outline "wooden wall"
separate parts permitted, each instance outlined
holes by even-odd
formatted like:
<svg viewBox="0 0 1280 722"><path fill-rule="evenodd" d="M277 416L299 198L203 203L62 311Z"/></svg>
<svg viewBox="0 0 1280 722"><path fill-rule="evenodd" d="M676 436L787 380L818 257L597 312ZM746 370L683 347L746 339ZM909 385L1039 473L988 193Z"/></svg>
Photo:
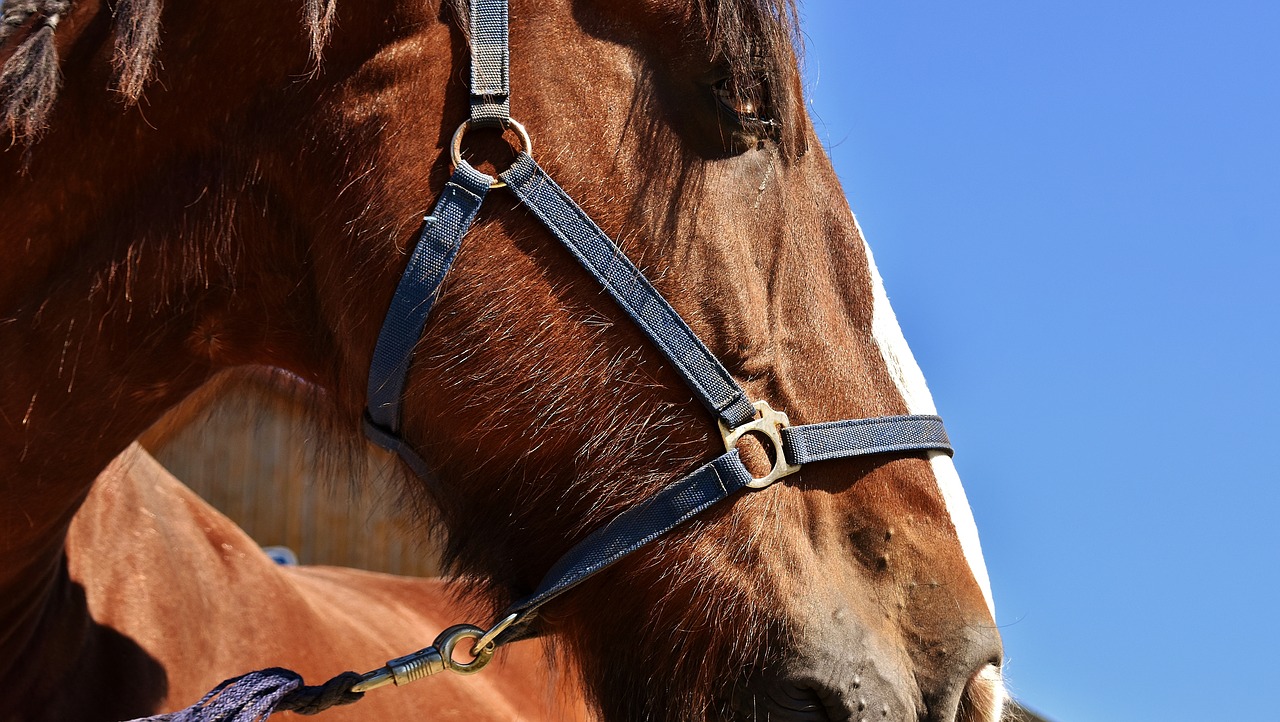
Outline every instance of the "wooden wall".
<svg viewBox="0 0 1280 722"><path fill-rule="evenodd" d="M265 376L220 377L171 412L139 440L173 474L234 521L262 546L286 546L295 552L302 563L337 565L416 576L433 576L439 573L438 554L413 531L415 522L399 502L397 490L370 481L388 478L382 470L391 458L370 445L363 479L338 478L311 454L315 431L303 420L301 404Z"/></svg>

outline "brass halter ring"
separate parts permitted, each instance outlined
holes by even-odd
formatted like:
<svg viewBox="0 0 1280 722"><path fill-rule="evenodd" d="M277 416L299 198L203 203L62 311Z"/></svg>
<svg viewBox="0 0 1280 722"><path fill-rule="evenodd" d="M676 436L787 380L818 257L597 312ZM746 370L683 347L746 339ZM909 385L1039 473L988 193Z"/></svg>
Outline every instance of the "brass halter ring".
<svg viewBox="0 0 1280 722"><path fill-rule="evenodd" d="M452 136L450 152L452 166L454 170L464 162L461 157L462 142L468 130L474 127L481 128L499 128L503 130L513 130L518 136L522 144L521 152L532 156L531 138L523 125L513 119L508 118L504 120L496 119L467 119L460 125ZM505 187L506 183L496 178L489 186L490 190Z"/></svg>
<svg viewBox="0 0 1280 722"><path fill-rule="evenodd" d="M445 629L437 638L434 644L438 649L446 668L450 671L464 675L474 674L484 668L492 659L495 651L492 647L475 649L472 653L474 657L470 662L461 662L453 657L454 647L463 640L478 640L484 636L484 630L469 624L459 624Z"/></svg>
<svg viewBox="0 0 1280 722"><path fill-rule="evenodd" d="M786 414L775 410L764 400L753 402L759 417L735 428L730 428L720 421L719 424L726 450L733 451L739 439L749 432L758 432L772 445L774 453L774 463L770 472L763 477L753 479L745 485L751 488L765 488L781 478L794 474L801 469L801 465L791 463L786 454L781 434L782 429L790 426L790 421Z"/></svg>
<svg viewBox="0 0 1280 722"><path fill-rule="evenodd" d="M519 615L514 612L496 623L478 639L473 642L472 654L478 658L485 650L492 654L496 647L495 642L497 637L514 623L518 619Z"/></svg>

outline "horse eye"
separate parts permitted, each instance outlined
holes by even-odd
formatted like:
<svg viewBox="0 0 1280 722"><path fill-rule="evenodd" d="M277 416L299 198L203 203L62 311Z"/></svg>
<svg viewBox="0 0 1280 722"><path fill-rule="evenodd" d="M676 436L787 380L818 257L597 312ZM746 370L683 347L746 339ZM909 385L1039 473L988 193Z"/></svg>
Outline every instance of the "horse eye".
<svg viewBox="0 0 1280 722"><path fill-rule="evenodd" d="M777 121L772 117L772 110L768 101L767 87L764 82L757 80L748 87L731 76L712 84L712 92L720 108L724 111L745 130L775 139L779 128Z"/></svg>
<svg viewBox="0 0 1280 722"><path fill-rule="evenodd" d="M738 116L745 117L755 116L758 105L758 101L755 93L744 91L734 78L725 78L716 83L713 87L713 92L718 102L724 107Z"/></svg>

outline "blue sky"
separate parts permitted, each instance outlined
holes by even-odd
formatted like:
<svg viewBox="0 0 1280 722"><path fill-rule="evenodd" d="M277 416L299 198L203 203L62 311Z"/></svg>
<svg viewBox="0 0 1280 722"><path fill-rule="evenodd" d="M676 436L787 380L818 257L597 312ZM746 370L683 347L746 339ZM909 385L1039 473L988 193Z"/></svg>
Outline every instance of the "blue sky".
<svg viewBox="0 0 1280 722"><path fill-rule="evenodd" d="M1280 676L1280 476L1277 472L1280 322L1280 2L1111 2L807 0L802 6L807 45L806 76L815 121L871 244L897 312L959 449L956 458L982 533L1015 694L1059 722L1265 719Z"/></svg>

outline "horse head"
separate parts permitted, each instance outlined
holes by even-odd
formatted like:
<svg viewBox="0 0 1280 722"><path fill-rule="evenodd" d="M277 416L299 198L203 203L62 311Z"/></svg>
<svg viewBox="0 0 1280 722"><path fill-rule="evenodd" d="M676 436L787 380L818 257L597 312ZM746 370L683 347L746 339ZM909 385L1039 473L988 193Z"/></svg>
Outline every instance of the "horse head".
<svg viewBox="0 0 1280 722"><path fill-rule="evenodd" d="M114 21L101 3L26 3L63 17L47 43L65 58L63 85L43 139L4 158L28 180L6 200L32 236L48 237L25 271L90 299L100 345L77 356L82 375L101 374L110 392L133 400L96 441L106 459L166 407L219 369L250 364L278 367L316 388L316 408L352 438L359 438L365 382L380 326L419 223L449 174L449 139L467 112L468 37L465 8L431 2L306 3L306 33L289 3L162 3L118 2ZM646 274L744 388L800 424L933 411L932 400L894 318L873 261L804 108L797 62L795 10L788 0L513 0L510 14L511 112L530 132L534 156ZM808 465L769 488L730 498L543 609L537 629L570 654L605 719L866 720L994 721L1002 706L1001 647L972 517L951 461L945 454L915 452ZM405 483L447 530L447 560L467 581L480 609L497 610L528 592L572 544L723 449L722 434L670 364L525 208L494 190L462 245L417 346L404 395L403 438L426 460L436 484L409 475ZM512 154L496 132L467 135L471 163L501 171ZM43 96L35 86L7 116L16 132L35 134ZM736 444L752 474L768 472L777 450L751 433ZM55 216L32 210L40 193L92 199ZM127 342L127 364L108 361Z"/></svg>

